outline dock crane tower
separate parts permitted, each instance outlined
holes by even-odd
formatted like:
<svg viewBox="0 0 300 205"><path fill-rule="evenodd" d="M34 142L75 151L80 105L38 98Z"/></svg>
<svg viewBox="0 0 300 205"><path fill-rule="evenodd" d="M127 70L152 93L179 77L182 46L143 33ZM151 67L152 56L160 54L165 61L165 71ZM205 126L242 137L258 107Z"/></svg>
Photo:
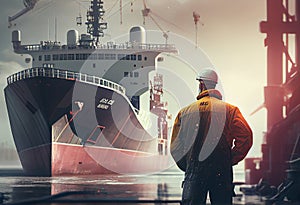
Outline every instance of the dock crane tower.
<svg viewBox="0 0 300 205"><path fill-rule="evenodd" d="M251 184L257 183L259 179L264 179L271 185L279 187L285 180L293 180L298 182L293 184L296 186L297 194L292 196L299 196L300 184L299 185L300 171L300 146L299 148L300 136L300 67L300 0L288 1L290 0L266 0L267 6L267 20L260 23L260 32L267 34L264 43L267 48L267 84L264 88L264 92L265 100L264 104L267 111L267 132L264 138L261 149L263 158L259 159L249 158L245 160L246 178L246 183Z"/></svg>

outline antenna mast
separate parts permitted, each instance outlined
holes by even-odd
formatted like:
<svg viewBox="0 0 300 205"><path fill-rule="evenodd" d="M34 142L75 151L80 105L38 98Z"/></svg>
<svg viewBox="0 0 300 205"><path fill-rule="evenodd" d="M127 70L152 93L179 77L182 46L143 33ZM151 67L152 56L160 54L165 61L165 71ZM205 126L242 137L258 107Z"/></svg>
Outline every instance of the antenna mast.
<svg viewBox="0 0 300 205"><path fill-rule="evenodd" d="M122 0L120 0L120 24L122 24Z"/></svg>
<svg viewBox="0 0 300 205"><path fill-rule="evenodd" d="M101 0L93 0L92 2L91 0L91 6L90 8L87 12L87 22L85 23L87 26L87 33L91 34L95 39L97 43L98 41L99 43L99 38L102 37L104 37L104 33L103 30L107 29L107 23L103 21L103 17L105 12L103 8L103 1Z"/></svg>
<svg viewBox="0 0 300 205"><path fill-rule="evenodd" d="M55 17L55 42L57 42L57 17Z"/></svg>

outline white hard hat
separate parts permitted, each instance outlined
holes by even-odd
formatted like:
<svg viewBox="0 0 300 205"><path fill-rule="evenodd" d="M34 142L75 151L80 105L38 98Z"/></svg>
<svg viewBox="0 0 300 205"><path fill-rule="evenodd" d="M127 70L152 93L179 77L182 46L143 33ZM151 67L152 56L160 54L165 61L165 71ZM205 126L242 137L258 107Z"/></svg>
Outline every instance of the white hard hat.
<svg viewBox="0 0 300 205"><path fill-rule="evenodd" d="M197 80L211 81L215 83L219 82L218 81L218 76L216 72L214 70L210 69L205 69L201 70L196 79Z"/></svg>

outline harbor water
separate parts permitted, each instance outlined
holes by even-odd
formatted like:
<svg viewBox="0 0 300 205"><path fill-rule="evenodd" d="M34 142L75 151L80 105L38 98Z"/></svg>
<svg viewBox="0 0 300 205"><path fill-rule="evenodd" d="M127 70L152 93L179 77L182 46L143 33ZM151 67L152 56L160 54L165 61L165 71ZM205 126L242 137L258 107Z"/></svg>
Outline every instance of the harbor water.
<svg viewBox="0 0 300 205"><path fill-rule="evenodd" d="M157 174L145 175L108 175L68 176L46 177L34 177L22 176L18 174L22 170L16 170L10 174L2 170L2 174L0 177L0 191L2 198L2 204L89 204L93 203L98 204L180 204L181 196L181 185L183 178L183 172L179 171L176 167L173 167ZM237 185L234 191L238 194L234 199L234 204L248 204L246 200L250 200L241 194ZM241 170L235 173L234 177L236 182L244 182L244 174ZM251 201L252 204L264 204L256 195L256 199Z"/></svg>

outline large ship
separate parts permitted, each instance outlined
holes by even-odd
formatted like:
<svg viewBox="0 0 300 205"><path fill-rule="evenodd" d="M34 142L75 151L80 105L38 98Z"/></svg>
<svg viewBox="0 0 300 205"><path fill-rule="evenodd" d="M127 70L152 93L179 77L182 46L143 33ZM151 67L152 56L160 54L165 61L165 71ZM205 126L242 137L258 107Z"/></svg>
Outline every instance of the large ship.
<svg viewBox="0 0 300 205"><path fill-rule="evenodd" d="M129 35L129 41L122 44L117 44L112 42L100 43L100 38L104 36L104 31L107 27L107 23L103 21L104 11L102 0L93 0L87 14L87 34L80 34L75 30L69 30L67 34L67 45L62 45L56 41L43 41L38 44L30 45L23 45L21 41L21 32L17 30L12 32L12 42L15 54L27 54L31 56L27 61L32 61L32 67L21 71L8 77L5 92L5 96L11 128L14 140L24 172L29 175L40 176L49 176L73 174L102 174L109 173L132 174L144 174L157 172L170 167L173 163L168 151L168 137L167 110L161 101L162 91L162 76L158 74L154 76L154 81L150 85L149 72L155 71L158 61L164 60L159 54L164 53L176 54L177 50L174 45L164 44L146 44L146 31L142 26L131 27ZM150 109L148 113L140 109L140 96L150 90Z"/></svg>

